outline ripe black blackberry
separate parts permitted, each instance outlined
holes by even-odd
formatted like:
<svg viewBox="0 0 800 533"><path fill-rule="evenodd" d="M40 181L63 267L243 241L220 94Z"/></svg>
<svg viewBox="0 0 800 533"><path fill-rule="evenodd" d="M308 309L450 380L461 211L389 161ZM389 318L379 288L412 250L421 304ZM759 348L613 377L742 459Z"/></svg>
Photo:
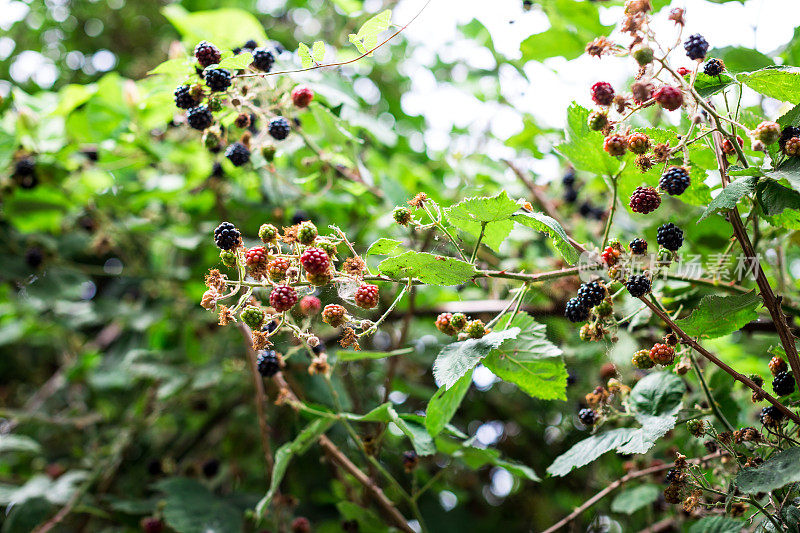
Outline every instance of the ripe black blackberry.
<svg viewBox="0 0 800 533"><path fill-rule="evenodd" d="M290 127L289 123L286 118L282 117L276 117L270 121L268 127L268 131L271 136L277 140L281 140L286 139L290 132Z"/></svg>
<svg viewBox="0 0 800 533"><path fill-rule="evenodd" d="M606 296L606 288L598 281L593 281L591 282L585 283L580 286L577 297L578 299L584 307L592 308L600 304Z"/></svg>
<svg viewBox="0 0 800 533"><path fill-rule="evenodd" d="M258 45L256 41L252 39L247 40L242 47L242 49L247 50L252 50L257 49Z"/></svg>
<svg viewBox="0 0 800 533"><path fill-rule="evenodd" d="M701 60L705 58L709 45L709 44L703 36L699 34L692 34L684 43L684 48L688 57L693 60Z"/></svg>
<svg viewBox="0 0 800 533"><path fill-rule="evenodd" d="M668 223L659 227L657 231L657 243L666 249L671 251L675 251L679 249L683 242L683 231L672 223Z"/></svg>
<svg viewBox="0 0 800 533"><path fill-rule="evenodd" d="M37 269L43 263L44 257L42 250L38 247L34 246L29 248L25 251L24 258L27 265L33 269Z"/></svg>
<svg viewBox="0 0 800 533"><path fill-rule="evenodd" d="M223 92L231 86L232 78L230 71L223 69L206 69L203 74L206 85L214 92Z"/></svg>
<svg viewBox="0 0 800 533"><path fill-rule="evenodd" d="M588 408L584 408L579 411L578 416L579 419L583 425L590 427L594 425L596 421L597 416L595 411Z"/></svg>
<svg viewBox="0 0 800 533"><path fill-rule="evenodd" d="M785 126L781 132L780 137L778 141L780 149L784 150L787 141L792 138L800 137L800 127L792 126Z"/></svg>
<svg viewBox="0 0 800 533"><path fill-rule="evenodd" d="M647 250L647 242L643 239L639 238L635 238L628 244L632 254L638 255L642 255L646 254Z"/></svg>
<svg viewBox="0 0 800 533"><path fill-rule="evenodd" d="M562 183L565 187L570 188L574 186L576 179L575 170L570 168L566 172L562 178Z"/></svg>
<svg viewBox="0 0 800 533"><path fill-rule="evenodd" d="M275 58L271 51L270 51L265 48L258 48L253 51L253 59L252 66L257 69L264 72L269 72L274 64Z"/></svg>
<svg viewBox="0 0 800 533"><path fill-rule="evenodd" d="M184 109L189 109L197 106L198 102L191 93L191 87L188 85L182 85L177 87L174 93L174 101L177 108Z"/></svg>
<svg viewBox="0 0 800 533"><path fill-rule="evenodd" d="M239 142L234 142L233 144L229 145L225 152L225 155L233 165L239 167L250 161L250 150L243 144Z"/></svg>
<svg viewBox="0 0 800 533"><path fill-rule="evenodd" d="M784 419L785 414L776 407L772 405L763 408L760 414L760 420L763 425L769 427L775 427L779 426Z"/></svg>
<svg viewBox="0 0 800 533"><path fill-rule="evenodd" d="M273 377L280 369L280 364L276 352L273 350L264 350L259 352L257 360L257 365L259 373L264 377Z"/></svg>
<svg viewBox="0 0 800 533"><path fill-rule="evenodd" d="M659 187L664 191L673 196L681 195L689 186L691 182L689 174L686 168L678 166L672 166L661 176L659 183Z"/></svg>
<svg viewBox="0 0 800 533"><path fill-rule="evenodd" d="M221 60L221 53L214 45L206 41L202 41L194 48L194 54L200 65L204 68L217 63Z"/></svg>
<svg viewBox="0 0 800 533"><path fill-rule="evenodd" d="M261 331L265 333L272 333L278 326L278 324L274 321L270 321L262 326Z"/></svg>
<svg viewBox="0 0 800 533"><path fill-rule="evenodd" d="M577 199L578 193L575 189L571 188L567 188L564 193L564 201L569 204L574 204Z"/></svg>
<svg viewBox="0 0 800 533"><path fill-rule="evenodd" d="M651 283L647 276L642 274L640 275L631 275L626 283L626 288L631 295L635 297L640 297L650 292L651 288Z"/></svg>
<svg viewBox="0 0 800 533"><path fill-rule="evenodd" d="M589 308L584 305L576 296L567 302L565 309L565 317L572 322L581 322L587 320L589 317Z"/></svg>
<svg viewBox="0 0 800 533"><path fill-rule="evenodd" d="M201 104L188 110L186 116L187 122L192 129L204 130L211 126L213 120L213 116L211 112L205 104Z"/></svg>
<svg viewBox="0 0 800 533"><path fill-rule="evenodd" d="M772 384L773 389L776 395L781 396L792 394L795 390L795 380L792 371L783 371L774 376Z"/></svg>
<svg viewBox="0 0 800 533"><path fill-rule="evenodd" d="M715 77L721 75L725 70L725 66L722 60L712 58L705 64L703 72L707 75Z"/></svg>
<svg viewBox="0 0 800 533"><path fill-rule="evenodd" d="M23 157L15 162L14 170L13 174L17 177L33 176L35 172L35 168L36 164L34 159L31 157Z"/></svg>
<svg viewBox="0 0 800 533"><path fill-rule="evenodd" d="M214 237L216 245L223 250L233 250L241 241L241 235L238 229L231 222L222 222L214 231Z"/></svg>

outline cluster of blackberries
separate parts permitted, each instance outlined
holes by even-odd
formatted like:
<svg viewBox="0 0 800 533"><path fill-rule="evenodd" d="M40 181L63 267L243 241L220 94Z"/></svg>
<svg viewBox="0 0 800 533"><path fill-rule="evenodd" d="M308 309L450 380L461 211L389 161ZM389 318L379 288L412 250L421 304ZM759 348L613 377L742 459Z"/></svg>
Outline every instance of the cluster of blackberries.
<svg viewBox="0 0 800 533"><path fill-rule="evenodd" d="M575 204L578 197L578 189L576 186L576 176L573 168L569 168L564 175L562 179L562 183L564 187L564 201L569 204ZM605 209L592 205L589 201L584 201L578 208L580 215L586 218L597 220L602 220L605 214Z"/></svg>
<svg viewBox="0 0 800 533"><path fill-rule="evenodd" d="M589 317L591 308L595 307L601 304L605 298L607 293L606 287L599 281L592 281L581 285L578 291L578 295L570 299L567 303L565 309L565 317L572 322L579 322L587 320Z"/></svg>

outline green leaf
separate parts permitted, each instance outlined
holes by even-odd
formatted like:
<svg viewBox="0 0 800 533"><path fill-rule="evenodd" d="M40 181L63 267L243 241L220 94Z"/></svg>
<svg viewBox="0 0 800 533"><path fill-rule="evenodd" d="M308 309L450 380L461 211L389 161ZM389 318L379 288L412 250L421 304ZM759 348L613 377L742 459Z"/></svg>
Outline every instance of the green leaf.
<svg viewBox="0 0 800 533"><path fill-rule="evenodd" d="M377 407L371 411L363 415L357 415L347 414L341 415L351 420L361 422L392 422L410 439L415 450L418 455L430 455L436 452L436 448L432 438L423 426L411 420L405 419L410 415L400 415L396 412L391 403L387 402Z"/></svg>
<svg viewBox="0 0 800 533"><path fill-rule="evenodd" d="M312 66L313 62L310 48L304 43L300 42L298 45L298 55L301 61L302 68L308 68Z"/></svg>
<svg viewBox="0 0 800 533"><path fill-rule="evenodd" d="M426 428L429 434L434 437L440 433L450 421L455 414L471 384L473 371L471 369L461 377L453 386L448 389L444 386L440 387L428 403L426 410L425 422Z"/></svg>
<svg viewBox="0 0 800 533"><path fill-rule="evenodd" d="M744 529L745 525L743 521L725 516L707 516L691 525L689 529L689 533L739 533Z"/></svg>
<svg viewBox="0 0 800 533"><path fill-rule="evenodd" d="M513 327L505 330L492 332L479 339L470 339L452 343L444 347L437 356L433 366L433 372L436 382L447 389L451 388L459 379L473 368L494 349L500 347L503 342L517 337L520 332L519 328Z"/></svg>
<svg viewBox="0 0 800 533"><path fill-rule="evenodd" d="M548 0L540 3L549 19L550 27L547 31L530 36L521 43L522 61L542 61L550 57L561 56L568 60L576 58L583 54L586 44L601 35L607 35L612 26L605 26L600 22L599 9L594 3L571 0Z"/></svg>
<svg viewBox="0 0 800 533"><path fill-rule="evenodd" d="M499 450L488 448L478 448L470 445L471 440L463 443L457 443L447 439L436 438L437 447L441 452L449 455L459 460L472 469L477 469L489 464L506 469L510 473L516 477L527 479L535 482L540 480L533 469L523 464L502 459Z"/></svg>
<svg viewBox="0 0 800 533"><path fill-rule="evenodd" d="M786 209L800 209L800 193L794 190L784 186L771 179L761 179L757 185L756 192L756 196L765 214L769 216L774 216L780 214Z"/></svg>
<svg viewBox="0 0 800 533"><path fill-rule="evenodd" d="M654 446L656 441L674 428L677 420L676 416L652 416L644 414L637 414L636 418L642 426L633 433L629 441L616 449L619 454L642 454L646 453Z"/></svg>
<svg viewBox="0 0 800 533"><path fill-rule="evenodd" d="M252 63L253 59L253 55L249 52L241 52L241 53L224 59L219 63L219 67L234 70L239 70L244 69Z"/></svg>
<svg viewBox="0 0 800 533"><path fill-rule="evenodd" d="M5 434L0 436L0 454L2 453L17 452L37 454L41 452L41 446L38 442L27 436L14 434Z"/></svg>
<svg viewBox="0 0 800 533"><path fill-rule="evenodd" d="M503 191L494 197L484 197L468 198L457 204L445 209L445 214L452 225L477 237L481 232L481 227L485 224L483 242L496 250L509 234L513 228L513 223L508 218L519 209L518 204L508 196L507 191Z"/></svg>
<svg viewBox="0 0 800 533"><path fill-rule="evenodd" d="M645 484L620 492L614 499L611 504L611 511L631 515L637 511L655 502L661 494L662 490L659 486L651 484Z"/></svg>
<svg viewBox="0 0 800 533"><path fill-rule="evenodd" d="M669 372L653 372L642 379L631 389L629 400L631 407L635 412L653 416L674 415L680 408L682 398L686 388L682 380L674 374Z"/></svg>
<svg viewBox="0 0 800 533"><path fill-rule="evenodd" d="M166 494L163 516L167 525L178 533L203 533L211 531L222 533L239 533L243 527L242 514L236 507L216 496L205 487L195 480L179 477L163 479L155 484L156 488Z"/></svg>
<svg viewBox="0 0 800 533"><path fill-rule="evenodd" d="M325 45L323 41L315 41L312 46L312 50L311 54L314 61L320 64L323 60L325 55Z"/></svg>
<svg viewBox="0 0 800 533"><path fill-rule="evenodd" d="M749 494L756 494L762 492L769 492L794 482L800 481L800 447L795 447L779 452L759 466L754 468L746 468L740 471L735 479L735 483L742 492Z"/></svg>
<svg viewBox="0 0 800 533"><path fill-rule="evenodd" d="M377 255L395 255L403 249L403 244L401 241L387 238L379 238L378 240L371 244L364 256Z"/></svg>
<svg viewBox="0 0 800 533"><path fill-rule="evenodd" d="M615 175L620 167L621 161L605 152L603 148L604 136L599 132L590 130L587 121L591 111L573 102L567 111L567 125L565 129L565 141L556 146L556 150L569 160L575 168L596 174Z"/></svg>
<svg viewBox="0 0 800 533"><path fill-rule="evenodd" d="M700 222L712 214L722 210L729 210L734 208L742 198L754 192L757 181L757 177L747 176L742 176L724 188L710 203L698 220Z"/></svg>
<svg viewBox="0 0 800 533"><path fill-rule="evenodd" d="M758 318L758 314L755 310L761 303L761 298L754 290L745 294L725 296L710 295L703 298L698 306L689 317L677 320L676 323L689 335L694 337L717 338L739 330L745 324Z"/></svg>
<svg viewBox="0 0 800 533"><path fill-rule="evenodd" d="M511 216L514 221L546 234L552 238L554 246L566 262L570 264L575 264L579 258L578 253L574 247L570 244L567 234L559 223L554 219L546 215L539 213L521 213Z"/></svg>
<svg viewBox="0 0 800 533"><path fill-rule="evenodd" d="M256 515L260 517L264 516L273 497L278 489L290 462L294 455L303 453L318 437L326 432L334 422L326 418L317 418L308 424L293 441L288 442L282 445L275 453L273 470L271 476L269 489L265 495L256 505Z"/></svg>
<svg viewBox="0 0 800 533"><path fill-rule="evenodd" d="M352 361L370 359L382 359L390 357L408 354L414 352L414 348L403 348L389 352L356 350L337 350L335 355L338 361Z"/></svg>
<svg viewBox="0 0 800 533"><path fill-rule="evenodd" d="M559 457L546 469L551 476L562 477L569 473L572 469L581 467L589 464L604 454L626 444L638 430L633 428L619 428L592 436L579 442Z"/></svg>
<svg viewBox="0 0 800 533"><path fill-rule="evenodd" d="M566 390L568 373L561 357L562 351L547 339L545 326L537 323L526 313L518 313L508 326L517 328L521 331L516 337L503 343L500 348L493 350L484 361L484 365L502 379L513 383L532 397L548 400L555 399L566 400Z"/></svg>
<svg viewBox="0 0 800 533"><path fill-rule="evenodd" d="M782 101L797 103L800 99L800 68L789 66L781 66L777 67L770 67L748 73L740 73L735 78L757 92Z"/></svg>
<svg viewBox="0 0 800 533"><path fill-rule="evenodd" d="M384 10L368 20L362 25L357 34L350 34L349 39L357 48L359 52L363 54L372 49L377 45L377 36L388 28L391 22L391 10Z"/></svg>
<svg viewBox="0 0 800 533"><path fill-rule="evenodd" d="M709 56L718 58L724 61L726 68L729 72L744 72L762 68L774 65L774 61L769 57L758 51L750 48L729 46L727 47L713 49L709 52Z"/></svg>
<svg viewBox="0 0 800 533"><path fill-rule="evenodd" d="M699 94L705 98L709 97L719 92L733 83L734 83L734 79L726 73L724 73L718 76L709 76L700 71L696 77L695 87Z"/></svg>
<svg viewBox="0 0 800 533"><path fill-rule="evenodd" d="M162 13L178 31L184 40L193 46L201 40L206 40L221 48L231 48L241 45L242 35L254 39L258 42L265 42L268 38L262 26L254 15L244 10L233 8L224 8L212 10L190 12L178 4L173 3L163 8ZM233 27L237 31L230 31Z"/></svg>
<svg viewBox="0 0 800 533"><path fill-rule="evenodd" d="M345 521L355 521L358 525L358 529L359 533L382 533L390 531L384 523L375 513L352 502L348 501L341 501L336 504L337 509Z"/></svg>
<svg viewBox="0 0 800 533"><path fill-rule="evenodd" d="M417 279L423 283L431 285L459 285L472 279L476 273L474 266L458 259L422 252L408 251L397 256L386 259L377 266L384 275L396 280L401 280L411 278Z"/></svg>

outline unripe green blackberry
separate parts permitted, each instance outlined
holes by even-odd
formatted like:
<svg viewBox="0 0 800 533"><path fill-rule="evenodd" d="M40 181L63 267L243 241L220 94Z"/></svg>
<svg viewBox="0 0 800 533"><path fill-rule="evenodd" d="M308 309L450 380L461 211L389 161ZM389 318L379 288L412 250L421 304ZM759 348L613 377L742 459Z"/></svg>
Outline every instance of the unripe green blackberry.
<svg viewBox="0 0 800 533"><path fill-rule="evenodd" d="M278 229L274 225L270 224L264 224L260 226L258 233L259 238L266 244L273 243L276 241L278 234Z"/></svg>
<svg viewBox="0 0 800 533"><path fill-rule="evenodd" d="M271 145L264 145L261 149L262 155L267 162L272 162L274 159L277 150L276 150L275 146Z"/></svg>
<svg viewBox="0 0 800 533"><path fill-rule="evenodd" d="M241 320L252 329L255 330L259 329L265 318L265 313L260 307L254 306L248 306L241 312L240 316Z"/></svg>
<svg viewBox="0 0 800 533"><path fill-rule="evenodd" d="M407 207L399 206L393 209L392 215L395 222L406 227L412 219L412 215L411 211Z"/></svg>
<svg viewBox="0 0 800 533"><path fill-rule="evenodd" d="M644 66L651 63L654 57L654 51L651 47L644 44L639 44L633 47L631 52L631 56L635 59L640 66Z"/></svg>
<svg viewBox="0 0 800 533"><path fill-rule="evenodd" d="M612 315L613 311L613 303L610 298L606 297L598 306L595 307L595 311L599 317L606 317Z"/></svg>
<svg viewBox="0 0 800 533"><path fill-rule="evenodd" d="M223 264L227 267L232 268L236 266L237 260L236 255L233 251L227 250L220 250L220 258Z"/></svg>
<svg viewBox="0 0 800 533"><path fill-rule="evenodd" d="M212 153L217 153L221 150L222 146L222 140L220 131L217 127L213 127L205 130L202 136L202 140L204 147Z"/></svg>
<svg viewBox="0 0 800 533"><path fill-rule="evenodd" d="M763 121L753 131L753 137L767 145L775 143L779 140L781 133L780 127L776 122L770 121Z"/></svg>
<svg viewBox="0 0 800 533"><path fill-rule="evenodd" d="M587 123L591 131L600 131L604 129L608 124L608 115L605 113L599 111L595 111L590 114L588 118Z"/></svg>
<svg viewBox="0 0 800 533"><path fill-rule="evenodd" d="M476 319L467 323L464 330L470 338L479 339L486 335L487 331L484 322L478 319Z"/></svg>
<svg viewBox="0 0 800 533"><path fill-rule="evenodd" d="M635 368L644 370L652 368L655 364L650 357L650 350L645 349L635 352L632 358L632 363Z"/></svg>
<svg viewBox="0 0 800 533"><path fill-rule="evenodd" d="M586 323L580 328L579 333L579 337L582 341L587 342L593 340L592 338L593 328L590 324Z"/></svg>
<svg viewBox="0 0 800 533"><path fill-rule="evenodd" d="M703 420L695 419L687 421L686 425L687 429L691 435L697 438L701 437L705 434L706 424Z"/></svg>
<svg viewBox="0 0 800 533"><path fill-rule="evenodd" d="M298 240L301 244L306 245L313 244L318 235L318 231L315 225L310 221L306 221L301 223L298 232Z"/></svg>
<svg viewBox="0 0 800 533"><path fill-rule="evenodd" d="M335 258L337 252L337 248L335 244L329 241L325 240L318 240L315 245L324 251L325 251L330 258Z"/></svg>
<svg viewBox="0 0 800 533"><path fill-rule="evenodd" d="M450 323L455 329L460 331L466 327L468 320L466 316L462 313L453 313L450 319Z"/></svg>

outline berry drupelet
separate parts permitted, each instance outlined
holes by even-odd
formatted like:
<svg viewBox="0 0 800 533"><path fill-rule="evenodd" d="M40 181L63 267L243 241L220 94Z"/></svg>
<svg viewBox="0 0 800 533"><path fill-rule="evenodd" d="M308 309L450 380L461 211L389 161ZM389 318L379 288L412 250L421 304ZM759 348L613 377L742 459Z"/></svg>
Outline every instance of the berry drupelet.
<svg viewBox="0 0 800 533"><path fill-rule="evenodd" d="M582 424L588 427L592 427L596 422L597 416L595 411L588 408L584 408L579 411L578 416L579 419Z"/></svg>
<svg viewBox="0 0 800 533"><path fill-rule="evenodd" d="M675 196L681 195L691 184L690 175L686 168L677 166L672 166L661 176L659 183L659 187L664 191L670 195Z"/></svg>
<svg viewBox="0 0 800 533"><path fill-rule="evenodd" d="M174 101L177 108L184 109L190 109L197 106L198 102L195 98L189 85L181 85L176 88L174 94Z"/></svg>
<svg viewBox="0 0 800 533"><path fill-rule="evenodd" d="M646 214L656 210L661 205L661 198L657 190L652 187L639 186L635 189L630 198L629 205L632 211L637 213Z"/></svg>
<svg viewBox="0 0 800 533"><path fill-rule="evenodd" d="M645 274L631 275L625 285L629 293L634 297L640 297L645 295L651 291L651 283Z"/></svg>
<svg viewBox="0 0 800 533"><path fill-rule="evenodd" d="M272 281L281 281L286 278L286 274L290 266L290 262L285 258L278 257L272 261L267 266L267 271L269 276Z"/></svg>
<svg viewBox="0 0 800 533"><path fill-rule="evenodd" d="M218 64L221 59L221 53L214 45L206 41L202 41L197 44L194 50L194 54L199 64L204 68L214 64Z"/></svg>
<svg viewBox="0 0 800 533"><path fill-rule="evenodd" d="M270 136L277 140L282 140L286 139L290 132L290 125L286 118L282 117L276 117L269 122L268 129Z"/></svg>
<svg viewBox="0 0 800 533"><path fill-rule="evenodd" d="M252 53L253 57L252 66L256 69L265 72L269 72L274 64L275 58L271 51L270 51L265 48L256 48Z"/></svg>
<svg viewBox="0 0 800 533"><path fill-rule="evenodd" d="M706 75L714 77L719 76L725 71L725 66L723 61L719 59L713 58L708 60L704 67L703 71Z"/></svg>
<svg viewBox="0 0 800 533"><path fill-rule="evenodd" d="M271 377L278 373L280 369L280 363L277 355L274 350L263 350L259 352L257 360L257 365L259 373L264 377Z"/></svg>
<svg viewBox="0 0 800 533"><path fill-rule="evenodd" d="M650 139L646 134L639 132L631 133L627 138L627 148L633 153L639 155L646 153L650 149L651 143Z"/></svg>
<svg viewBox="0 0 800 533"><path fill-rule="evenodd" d="M772 384L773 389L776 395L781 396L792 394L795 390L795 381L793 373L790 371L784 371L775 375Z"/></svg>
<svg viewBox="0 0 800 533"><path fill-rule="evenodd" d="M592 308L600 304L606 296L606 287L596 280L591 282L585 283L580 286L577 297L578 299L584 307Z"/></svg>
<svg viewBox="0 0 800 533"><path fill-rule="evenodd" d="M199 130L204 130L211 126L213 120L213 116L211 112L205 104L201 104L188 110L186 116L187 122L191 128Z"/></svg>
<svg viewBox="0 0 800 533"><path fill-rule="evenodd" d="M242 166L249 162L250 158L250 150L243 144L239 142L234 142L226 148L225 155L233 165L237 167Z"/></svg>
<svg viewBox="0 0 800 533"><path fill-rule="evenodd" d="M336 304L329 304L323 309L322 316L323 321L333 327L338 327L343 325L347 320L347 314L346 310L343 306Z"/></svg>
<svg viewBox="0 0 800 533"><path fill-rule="evenodd" d="M231 222L222 222L214 231L214 239L217 246L223 250L231 250L237 247L241 241L241 235L238 229Z"/></svg>
<svg viewBox="0 0 800 533"><path fill-rule="evenodd" d="M632 254L637 255L643 255L647 253L647 246L648 248L647 242L643 239L639 238L635 238L629 243L629 247Z"/></svg>
<svg viewBox="0 0 800 533"><path fill-rule="evenodd" d="M270 305L278 312L283 312L292 308L298 302L298 295L293 287L286 285L278 285L271 292L269 298Z"/></svg>
<svg viewBox="0 0 800 533"><path fill-rule="evenodd" d="M458 332L451 322L452 314L447 312L439 314L435 322L435 325L438 330L443 333L450 336L454 335Z"/></svg>
<svg viewBox="0 0 800 533"><path fill-rule="evenodd" d="M240 317L243 322L253 330L258 330L261 326L265 317L265 313L260 307L254 306L248 306L241 312Z"/></svg>
<svg viewBox="0 0 800 533"><path fill-rule="evenodd" d="M577 297L572 297L567 303L565 309L565 317L572 322L581 322L588 319L590 313L589 308L584 305Z"/></svg>
<svg viewBox="0 0 800 533"><path fill-rule="evenodd" d="M709 44L703 36L699 34L692 34L684 43L684 48L688 57L693 60L701 60L705 58L709 47Z"/></svg>
<svg viewBox="0 0 800 533"><path fill-rule="evenodd" d="M674 251L678 250L681 246L683 242L683 231L672 223L668 223L659 227L657 233L657 243L667 250Z"/></svg>
<svg viewBox="0 0 800 533"><path fill-rule="evenodd" d="M203 74L206 85L214 92L220 92L224 91L230 87L232 82L232 77L230 71L223 69L206 69Z"/></svg>

